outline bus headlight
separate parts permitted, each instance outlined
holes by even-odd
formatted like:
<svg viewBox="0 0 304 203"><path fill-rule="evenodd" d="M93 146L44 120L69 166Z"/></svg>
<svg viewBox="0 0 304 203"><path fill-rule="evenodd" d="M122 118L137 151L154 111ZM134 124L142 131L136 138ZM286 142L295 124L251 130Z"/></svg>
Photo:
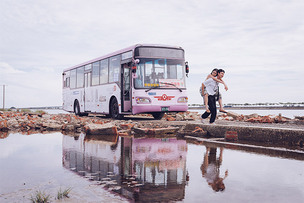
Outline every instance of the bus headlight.
<svg viewBox="0 0 304 203"><path fill-rule="evenodd" d="M139 104L147 104L151 103L151 100L149 98L145 97L136 97L136 103Z"/></svg>
<svg viewBox="0 0 304 203"><path fill-rule="evenodd" d="M188 97L181 97L179 98L178 98L177 102L180 103L187 103L188 101Z"/></svg>

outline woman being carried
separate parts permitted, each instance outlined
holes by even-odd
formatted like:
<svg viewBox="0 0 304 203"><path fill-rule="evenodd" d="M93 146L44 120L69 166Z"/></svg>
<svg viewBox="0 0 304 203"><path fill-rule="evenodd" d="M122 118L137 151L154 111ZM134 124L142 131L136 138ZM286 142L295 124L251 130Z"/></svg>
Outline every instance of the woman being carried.
<svg viewBox="0 0 304 203"><path fill-rule="evenodd" d="M224 81L222 79L218 79L216 76L218 75L218 69L216 68L212 70L211 74L209 74L206 78L206 80L210 78L211 78L216 81L216 82L221 83L224 85L226 92L228 89L228 88ZM210 110L208 108L208 94L206 90L206 88L204 88L203 92L205 108L206 108L206 112L208 112L209 114ZM218 100L220 107L219 111L222 112L226 113L228 112L224 110L223 107L221 93L220 95L219 91L217 92L218 96Z"/></svg>

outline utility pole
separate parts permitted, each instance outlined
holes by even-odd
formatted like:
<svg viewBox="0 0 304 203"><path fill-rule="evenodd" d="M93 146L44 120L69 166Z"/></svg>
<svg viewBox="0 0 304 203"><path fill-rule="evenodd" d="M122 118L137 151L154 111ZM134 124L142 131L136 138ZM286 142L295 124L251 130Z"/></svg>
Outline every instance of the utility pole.
<svg viewBox="0 0 304 203"><path fill-rule="evenodd" d="M3 110L4 112L5 104L5 86L7 85L3 85Z"/></svg>

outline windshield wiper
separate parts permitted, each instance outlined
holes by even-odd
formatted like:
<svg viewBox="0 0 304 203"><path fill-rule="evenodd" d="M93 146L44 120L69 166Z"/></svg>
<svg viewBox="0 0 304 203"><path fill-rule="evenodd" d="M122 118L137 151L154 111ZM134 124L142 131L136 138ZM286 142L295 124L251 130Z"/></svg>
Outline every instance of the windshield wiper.
<svg viewBox="0 0 304 203"><path fill-rule="evenodd" d="M161 84L169 85L173 86L179 90L181 93L182 91L182 89L181 89L174 84L165 82L158 82Z"/></svg>
<svg viewBox="0 0 304 203"><path fill-rule="evenodd" d="M150 88L146 90L144 91L147 92L153 89L158 88L159 88L159 86L155 86Z"/></svg>

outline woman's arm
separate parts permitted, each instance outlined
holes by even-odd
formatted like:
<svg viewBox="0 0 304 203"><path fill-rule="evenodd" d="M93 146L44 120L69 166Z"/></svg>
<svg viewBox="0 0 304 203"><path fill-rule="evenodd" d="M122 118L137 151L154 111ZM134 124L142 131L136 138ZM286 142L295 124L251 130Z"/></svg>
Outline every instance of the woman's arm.
<svg viewBox="0 0 304 203"><path fill-rule="evenodd" d="M217 82L224 84L222 80L217 78L218 77L215 77L210 74L209 74L207 78L207 79L210 78L211 78Z"/></svg>

